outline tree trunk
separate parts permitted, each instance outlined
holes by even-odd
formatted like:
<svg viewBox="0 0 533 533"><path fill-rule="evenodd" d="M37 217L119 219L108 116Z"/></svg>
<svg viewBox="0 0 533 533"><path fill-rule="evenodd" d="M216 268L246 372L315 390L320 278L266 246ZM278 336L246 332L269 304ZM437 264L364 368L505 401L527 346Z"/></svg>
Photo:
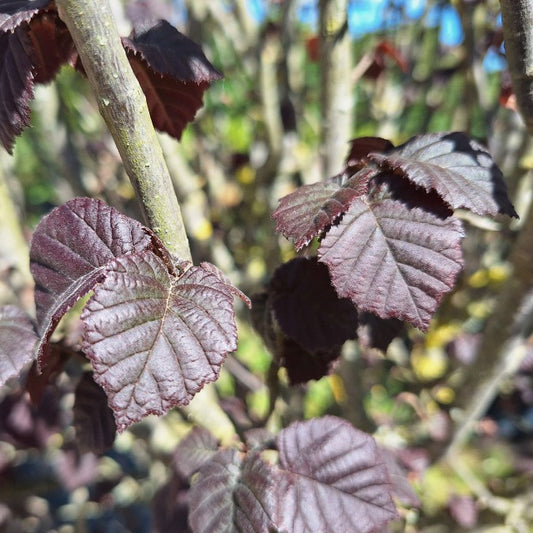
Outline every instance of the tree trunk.
<svg viewBox="0 0 533 533"><path fill-rule="evenodd" d="M456 405L463 413L459 418L458 426L447 452L450 457L464 445L472 431L475 423L486 411L498 393L502 382L517 370L523 350L518 349L523 344L524 338L531 333L531 310L529 294L533 288L533 209L530 208L509 256L510 274L500 293L495 311L487 322L475 363L468 369L468 373L459 393ZM506 52L514 90L519 108L529 133L533 136L533 0L501 0L502 17Z"/></svg>

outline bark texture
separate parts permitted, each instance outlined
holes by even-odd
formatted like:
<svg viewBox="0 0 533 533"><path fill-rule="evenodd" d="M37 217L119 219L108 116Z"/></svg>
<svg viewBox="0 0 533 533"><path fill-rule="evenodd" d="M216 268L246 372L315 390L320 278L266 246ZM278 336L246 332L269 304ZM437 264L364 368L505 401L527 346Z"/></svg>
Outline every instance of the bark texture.
<svg viewBox="0 0 533 533"><path fill-rule="evenodd" d="M179 206L172 183L149 113L145 97L126 57L108 1L92 2L81 0L57 0L60 15L70 31L89 81L97 98L99 109L113 137L141 205L147 223L162 240L168 249L183 260L192 260Z"/></svg>
<svg viewBox="0 0 533 533"><path fill-rule="evenodd" d="M319 0L320 32L321 101L322 118L321 141L321 163L322 179L331 177L339 172L342 168L348 147L348 143L351 134L353 99L350 73L352 68L351 51L351 43L348 28L347 12L348 0Z"/></svg>
<svg viewBox="0 0 533 533"><path fill-rule="evenodd" d="M124 50L107 0L96 2L81 0L56 0L60 15L70 31L90 83L97 98L100 111L114 139L127 172L134 187L148 224L162 240L166 247L182 260L191 260L191 254L178 201L148 109L145 97L130 66ZM215 390L212 386L207 386L182 410L189 419L208 428L224 443L231 442L235 434L235 428L218 403Z"/></svg>

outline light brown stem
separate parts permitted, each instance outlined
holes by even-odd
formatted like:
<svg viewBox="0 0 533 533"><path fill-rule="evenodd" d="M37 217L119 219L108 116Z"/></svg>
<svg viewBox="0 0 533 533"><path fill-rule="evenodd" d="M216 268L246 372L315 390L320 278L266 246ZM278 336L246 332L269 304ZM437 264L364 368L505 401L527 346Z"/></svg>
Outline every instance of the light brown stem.
<svg viewBox="0 0 533 533"><path fill-rule="evenodd" d="M320 28L321 104L322 121L321 138L321 156L322 178L327 178L336 174L342 169L347 151L352 127L352 86L349 74L352 68L350 38L348 29L347 14L348 4L347 0L319 0Z"/></svg>
<svg viewBox="0 0 533 533"><path fill-rule="evenodd" d="M96 2L84 0L56 0L60 15L70 31L86 73L97 98L100 111L114 139L128 174L136 192L148 224L162 240L166 247L181 259L191 261L191 255L180 209L164 157L150 117L145 97L131 68L121 43L113 17L107 0ZM183 411L191 420L208 428L224 443L229 443L235 435L235 429L217 402L216 392L212 385L204 388Z"/></svg>
<svg viewBox="0 0 533 533"><path fill-rule="evenodd" d="M96 2L81 0L56 0L60 16L69 29L84 68L97 99L99 109L113 137L141 205L147 223L162 240L166 247L182 260L191 260L190 250L178 202L149 113L145 96L131 68L122 44L107 0Z"/></svg>

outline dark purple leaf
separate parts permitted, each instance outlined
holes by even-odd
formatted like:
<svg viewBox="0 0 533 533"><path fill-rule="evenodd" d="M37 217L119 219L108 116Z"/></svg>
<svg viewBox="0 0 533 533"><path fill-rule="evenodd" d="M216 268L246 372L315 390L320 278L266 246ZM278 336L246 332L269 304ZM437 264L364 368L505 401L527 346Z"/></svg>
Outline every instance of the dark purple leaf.
<svg viewBox="0 0 533 533"><path fill-rule="evenodd" d="M52 383L57 376L61 373L65 365L72 355L73 351L65 348L60 344L53 343L48 346L47 354L46 366L41 373L39 370L39 365L37 360L34 361L28 373L25 386L27 391L30 395L31 400L34 404L38 404L41 400L43 394L49 383ZM81 351L76 353L83 358Z"/></svg>
<svg viewBox="0 0 533 533"><path fill-rule="evenodd" d="M408 321L423 330L427 329L430 320L444 294L450 291L462 266L461 240L463 232L459 221L449 218L444 220L420 208L408 209L400 202L388 200L372 204L356 199L338 226L332 228L322 242L319 251L319 260L328 265L333 284L339 296L350 298L360 311L368 311L382 318L395 318Z"/></svg>
<svg viewBox="0 0 533 533"><path fill-rule="evenodd" d="M297 250L305 246L314 238L319 236L331 226L349 207L353 200L366 193L368 180L375 174L372 169L364 169L351 176L341 174L325 181L303 186L292 193L280 199L279 205L271 216L276 222L276 231L280 232L287 238L293 241Z"/></svg>
<svg viewBox="0 0 533 533"><path fill-rule="evenodd" d="M197 111L202 105L203 94L212 82L221 79L222 75L211 65L198 45L177 30L166 21L159 21L156 25L144 32L122 41L133 69L146 96L151 116L156 128L178 139L188 122L192 121Z"/></svg>
<svg viewBox="0 0 533 533"><path fill-rule="evenodd" d="M343 344L346 340L356 338L357 312L352 302L348 299L338 297L331 283L327 267L323 264L317 262L316 258L309 259L301 257L292 260L284 264L276 270L269 284L269 297L276 319L284 334L309 352L328 351Z"/></svg>
<svg viewBox="0 0 533 533"><path fill-rule="evenodd" d="M269 287L269 294L265 293L253 296L252 319L253 326L259 333L278 365L286 367L290 384L304 383L312 379L319 379L333 371L343 343L346 339L355 337L357 322L357 314L352 303L346 300L340 300L330 284L327 269L312 259L299 258L283 265L276 273ZM276 299L282 322L278 321L276 312L272 304L272 299ZM292 334L302 341L305 347L288 336ZM317 294L311 277L317 274L316 287ZM320 302L324 298L324 309L319 308L316 302ZM306 279L299 280L299 268ZM324 310L324 316L319 315ZM300 286L299 281L304 281Z"/></svg>
<svg viewBox="0 0 533 533"><path fill-rule="evenodd" d="M66 26L59 18L56 11L41 13L30 22L29 35L32 45L31 58L35 79L35 83L47 83L53 80L62 65L66 63L74 65L77 54L70 34Z"/></svg>
<svg viewBox="0 0 533 533"><path fill-rule="evenodd" d="M332 346L327 350L309 351L290 339L286 338L282 338L279 342L274 355L280 366L286 367L290 384L293 385L306 382L313 379L319 379L331 373L335 368L336 364L341 352L341 346Z"/></svg>
<svg viewBox="0 0 533 533"><path fill-rule="evenodd" d="M386 523L396 518L397 514L391 495L392 490L386 466L372 437L354 428L347 422L331 416L293 424L280 432L277 441L279 451L280 471L276 480L276 494L277 500L276 525L279 529L296 533L324 533L336 531L351 531L355 533L368 533L376 531Z"/></svg>
<svg viewBox="0 0 533 533"><path fill-rule="evenodd" d="M188 434L177 446L174 453L174 466L179 475L185 479L189 478L214 456L218 449L218 443L216 438L206 429L199 427L195 427Z"/></svg>
<svg viewBox="0 0 533 533"><path fill-rule="evenodd" d="M10 379L18 376L26 366L29 366L34 359L34 348L38 339L32 321L25 312L14 306L4 306L0 308L0 386L2 386Z"/></svg>
<svg viewBox="0 0 533 533"><path fill-rule="evenodd" d="M388 151L394 147L390 141L379 137L360 137L350 141L350 150L346 160L347 166L356 166L360 164L362 160L365 161L369 153L383 153Z"/></svg>
<svg viewBox="0 0 533 533"><path fill-rule="evenodd" d="M392 341L403 334L405 330L405 325L402 321L393 318L389 319L383 319L371 313L359 313L359 319L358 338L360 344L370 348L375 348L385 352Z"/></svg>
<svg viewBox="0 0 533 533"><path fill-rule="evenodd" d="M443 219L453 216L454 211L450 207L435 190L427 191L423 188L415 185L403 176L390 173L380 173L375 176L369 186L367 197L368 202L374 203L388 199L393 199L402 203L410 209L417 208L421 208Z"/></svg>
<svg viewBox="0 0 533 533"><path fill-rule="evenodd" d="M252 297L251 318L251 322L255 330L258 332L266 346L274 356L276 354L278 341L279 327L274 327L274 319L269 297L267 293L263 291L263 293L254 294Z"/></svg>
<svg viewBox="0 0 533 533"><path fill-rule="evenodd" d="M188 523L189 503L189 483L176 475L172 475L170 480L157 491L152 501L152 511L155 529L155 533L191 533Z"/></svg>
<svg viewBox="0 0 533 533"><path fill-rule="evenodd" d="M453 132L420 135L411 139L406 143L384 154L373 153L368 156L382 170L400 174L427 191L434 190L454 209L467 208L480 215L494 215L501 213L513 216L518 216L507 195L507 189L501 172L486 149L462 133Z"/></svg>
<svg viewBox="0 0 533 533"><path fill-rule="evenodd" d="M12 443L18 448L26 447L44 449L51 436L61 431L61 422L62 410L60 406L60 393L58 389L53 387L48 387L44 392L38 405L33 405L30 401L28 394L20 391L5 396L0 402L0 440Z"/></svg>
<svg viewBox="0 0 533 533"><path fill-rule="evenodd" d="M29 102L33 98L34 76L29 55L31 44L27 27L18 27L12 31L0 33L0 98L2 102L0 109L0 141L6 150L11 153L13 148L14 138L21 133L23 129L30 124L30 111Z"/></svg>
<svg viewBox="0 0 533 533"><path fill-rule="evenodd" d="M0 32L11 32L21 25L23 22L29 23L38 12L49 6L53 2L50 0L5 0L0 3Z"/></svg>
<svg viewBox="0 0 533 533"><path fill-rule="evenodd" d="M106 265L114 258L136 251L155 248L156 237L138 222L123 215L99 200L86 198L77 198L55 209L40 222L33 235L30 252L30 267L36 284L35 291L36 311L41 339L37 349L37 354L41 369L46 363L46 350L50 337L60 319L78 299L90 291L103 275Z"/></svg>
<svg viewBox="0 0 533 533"><path fill-rule="evenodd" d="M93 363L95 381L106 390L120 432L149 414L162 414L172 407L186 405L206 383L216 380L226 355L236 349L237 336L233 306L233 291L218 276L202 267L192 267L179 278L170 273L165 263L149 250L118 258L107 267L103 281L94 288L94 294L81 314L85 329L83 350Z"/></svg>
<svg viewBox="0 0 533 533"><path fill-rule="evenodd" d="M220 398L219 403L220 407L229 418L233 424L239 431L243 431L248 428L252 427L254 424L251 420L247 406L244 400L235 396L226 397ZM260 382L257 377L256 379Z"/></svg>
<svg viewBox="0 0 533 533"><path fill-rule="evenodd" d="M73 410L73 422L76 432L76 442L81 452L92 452L96 454L102 454L113 445L116 434L116 426L112 412L107 403L107 396L101 387L95 383L91 372L84 372L75 390L75 398Z"/></svg>
<svg viewBox="0 0 533 533"><path fill-rule="evenodd" d="M272 524L270 516L274 503L273 469L256 454L248 454L242 461L238 451L229 449L218 452L200 471L197 479L192 486L190 496L190 511L189 522L193 533L223 533L237 531L244 533L268 532Z"/></svg>

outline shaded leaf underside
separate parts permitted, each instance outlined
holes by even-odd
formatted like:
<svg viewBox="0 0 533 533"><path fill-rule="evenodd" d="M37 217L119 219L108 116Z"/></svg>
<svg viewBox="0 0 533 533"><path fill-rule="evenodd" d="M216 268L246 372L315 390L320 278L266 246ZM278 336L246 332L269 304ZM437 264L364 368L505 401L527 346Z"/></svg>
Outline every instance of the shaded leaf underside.
<svg viewBox="0 0 533 533"><path fill-rule="evenodd" d="M49 13L45 12L34 18L31 23L29 31L29 35L32 44L31 53L31 57L35 79L35 83L45 84L53 80L55 76L63 64L67 63L73 65L77 56L73 41L67 28L63 22L58 17L57 12L54 11Z"/></svg>
<svg viewBox="0 0 533 533"><path fill-rule="evenodd" d="M461 241L463 234L460 222L452 218L442 219L420 208L408 209L400 202L387 200L371 205L360 199L356 199L338 226L333 227L322 241L318 258L328 266L333 283L339 296L350 298L360 311L368 311L382 318L396 318L407 321L426 331L430 320L444 294L453 287L456 277L462 267Z"/></svg>
<svg viewBox="0 0 533 533"><path fill-rule="evenodd" d="M336 363L340 355L342 345L333 346L328 349L315 350L310 351L304 348L290 338L283 338L278 342L276 355L280 365L286 368L290 384L293 385L307 382L314 379L319 379L329 374L335 369Z"/></svg>
<svg viewBox="0 0 533 533"><path fill-rule="evenodd" d="M91 360L95 373L95 380L106 392L120 432L149 414L162 414L175 405L186 405L205 383L217 379L220 367L228 353L236 349L236 330L233 307L233 293L219 277L201 267L192 267L179 278L174 277L160 258L148 251L117 258L106 270L105 278L94 290L94 294L82 313L85 330L83 350Z"/></svg>
<svg viewBox="0 0 533 533"><path fill-rule="evenodd" d="M276 319L285 335L310 352L328 350L356 337L357 311L350 300L339 298L331 284L327 268L324 264L318 263L315 258L295 258L277 269L269 284L269 295Z"/></svg>
<svg viewBox="0 0 533 533"><path fill-rule="evenodd" d="M84 372L76 388L73 412L73 423L76 430L77 444L82 452L92 452L98 454L103 453L112 446L116 435L116 425L112 413L107 404L107 398L101 387L95 383L91 372Z"/></svg>
<svg viewBox="0 0 533 533"><path fill-rule="evenodd" d="M150 114L155 127L160 131L167 133L176 139L180 139L181 135L187 124L193 120L197 111L202 105L202 95L209 85L205 82L197 85L190 82L189 83L178 81L168 75L161 75L151 72L146 62L134 55L128 54L129 61L142 89L146 96Z"/></svg>
<svg viewBox="0 0 533 533"><path fill-rule="evenodd" d="M346 163L348 167L356 165L368 157L369 153L382 153L388 151L394 147L390 141L386 139L378 137L370 137L362 137L356 138L350 141L350 149L346 159Z"/></svg>
<svg viewBox="0 0 533 533"><path fill-rule="evenodd" d="M134 72L146 96L149 109L155 127L179 139L187 123L193 120L197 111L202 105L203 94L212 82L219 79L223 76L212 66L203 53L200 46L182 34L166 21L160 21L145 32L122 40Z"/></svg>
<svg viewBox="0 0 533 533"><path fill-rule="evenodd" d="M454 209L463 208L469 209L479 215L495 215L499 213L517 217L516 211L508 199L506 186L501 172L494 162L490 154L479 144L471 140L461 132L427 134L415 137L403 145L393 149L386 154L373 153L368 156L383 171L391 171L402 175L414 184L423 188L427 191L434 190L441 196L444 201Z"/></svg>

